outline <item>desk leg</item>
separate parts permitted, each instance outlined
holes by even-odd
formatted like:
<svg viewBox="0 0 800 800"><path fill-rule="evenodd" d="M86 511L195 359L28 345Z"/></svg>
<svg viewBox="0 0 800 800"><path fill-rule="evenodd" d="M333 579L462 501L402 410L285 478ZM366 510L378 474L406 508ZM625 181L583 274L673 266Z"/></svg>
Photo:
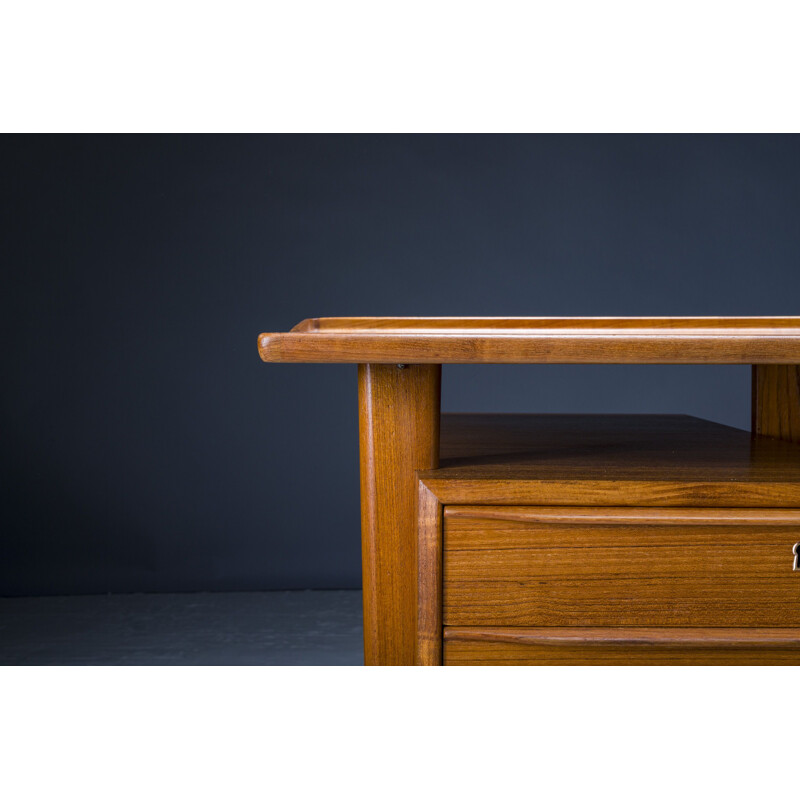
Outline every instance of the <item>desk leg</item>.
<svg viewBox="0 0 800 800"><path fill-rule="evenodd" d="M441 365L406 365L362 364L358 369L361 485L362 549L365 661L367 665L410 665L414 663L417 589L416 572L417 471L438 467Z"/></svg>
<svg viewBox="0 0 800 800"><path fill-rule="evenodd" d="M754 365L752 369L752 432L800 444L800 365Z"/></svg>

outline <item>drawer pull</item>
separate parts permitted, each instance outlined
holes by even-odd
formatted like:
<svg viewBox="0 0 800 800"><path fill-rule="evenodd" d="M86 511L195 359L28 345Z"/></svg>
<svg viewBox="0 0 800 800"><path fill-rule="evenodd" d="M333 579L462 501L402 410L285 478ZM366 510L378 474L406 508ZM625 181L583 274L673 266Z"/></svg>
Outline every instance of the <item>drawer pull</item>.
<svg viewBox="0 0 800 800"><path fill-rule="evenodd" d="M798 563L800 560L800 553L798 553L798 548L800 548L800 542L798 542L793 545L792 552L794 554L793 571L798 571L800 568L800 564Z"/></svg>

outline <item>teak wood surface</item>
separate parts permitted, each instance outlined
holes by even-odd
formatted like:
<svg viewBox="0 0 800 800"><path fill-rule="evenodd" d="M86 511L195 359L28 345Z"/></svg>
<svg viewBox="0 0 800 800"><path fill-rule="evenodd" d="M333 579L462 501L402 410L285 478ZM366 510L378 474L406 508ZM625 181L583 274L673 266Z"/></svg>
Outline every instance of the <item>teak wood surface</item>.
<svg viewBox="0 0 800 800"><path fill-rule="evenodd" d="M796 444L800 439L800 392L798 388L800 357L800 317L592 318L339 318L306 319L287 333L268 333L258 336L259 355L267 362L358 363L365 630L365 660L367 664L411 664L416 644L416 506L419 489L415 472L436 469L439 446L439 395L442 363L510 363L753 364L753 432ZM570 466L552 463L550 473L529 473L512 483L503 476L500 464L461 464L472 475L448 473L438 485L428 471L425 484L437 503L475 503L518 504L785 507L797 505L797 480L786 464L786 453L773 448L769 457L757 456L754 471L740 462L726 478L728 467L698 461L641 479L643 464L630 462L627 478L622 460L606 474L597 474L593 483L581 476L569 478ZM467 458L482 435L497 435L508 444L508 430L500 426L466 434L457 427L442 433L441 447L446 459ZM478 486L489 480L497 491L490 502ZM540 441L539 455L556 445L553 437ZM541 428L529 431L528 437L543 433ZM447 463L447 470L460 469L459 464ZM627 455L636 459L635 446ZM526 442L533 461L537 457Z"/></svg>
<svg viewBox="0 0 800 800"><path fill-rule="evenodd" d="M800 446L683 415L457 415L442 415L439 470L420 471L419 561L428 567L419 573L420 642L415 659L420 664L800 664L800 572L793 570L794 546L800 539ZM532 505L510 505L508 484L537 485ZM635 472L647 505L619 490L620 477L632 479ZM645 489L671 484L670 505ZM605 486L602 505L587 499L586 487ZM661 626L662 635L631 641L647 626ZM560 505L547 505L541 477L553 488L548 497L567 501ZM467 486L470 505L449 504L464 494ZM572 626L582 635L569 637L562 634ZM699 483L706 488L701 496L692 490ZM556 493L564 485L571 487L566 495ZM627 639L620 626L631 627Z"/></svg>
<svg viewBox="0 0 800 800"><path fill-rule="evenodd" d="M774 645L765 640L744 646L721 646L715 643L707 646L686 645L682 646L664 645L658 642L635 645L616 643L605 645L599 643L550 645L534 641L518 642L466 641L445 639L443 663L447 666L577 666L585 665L612 666L800 666L800 646Z"/></svg>
<svg viewBox="0 0 800 800"><path fill-rule="evenodd" d="M708 520L698 520L693 510L659 508L660 514L624 521L614 509L606 520L603 508L571 517L565 508L548 522L534 509L530 519L497 519L493 513L481 518L479 508L473 508L469 517L444 514L443 622L445 626L655 626L800 626L800 573L793 571L793 547L800 537L800 509L744 518L735 510L726 524L727 509L720 509Z"/></svg>
<svg viewBox="0 0 800 800"><path fill-rule="evenodd" d="M421 665L433 665L442 663L442 559L443 555L442 538L442 507L435 495L420 480L418 487L418 583L417 591L418 609L415 663Z"/></svg>
<svg viewBox="0 0 800 800"><path fill-rule="evenodd" d="M264 361L360 363L508 363L795 364L800 363L800 317L598 318L408 318L368 317L364 318L321 318L304 320L287 333L264 333L259 336L259 351Z"/></svg>
<svg viewBox="0 0 800 800"><path fill-rule="evenodd" d="M714 507L800 507L800 462L796 445L684 415L597 415L445 414L441 421L440 468L419 475L444 504L665 506Z"/></svg>
<svg viewBox="0 0 800 800"><path fill-rule="evenodd" d="M737 665L745 664L800 665L800 628L756 628L568 628L546 627L542 628L447 628L444 633L444 664L449 665L576 665L588 663L606 665Z"/></svg>
<svg viewBox="0 0 800 800"><path fill-rule="evenodd" d="M364 627L365 663L370 664L399 665L412 663L415 644L417 483L415 471L436 468L438 462L441 366L435 365L416 365L400 369L393 365L361 365L359 369L359 409Z"/></svg>
<svg viewBox="0 0 800 800"><path fill-rule="evenodd" d="M752 388L752 432L800 444L800 365L761 365L753 367Z"/></svg>

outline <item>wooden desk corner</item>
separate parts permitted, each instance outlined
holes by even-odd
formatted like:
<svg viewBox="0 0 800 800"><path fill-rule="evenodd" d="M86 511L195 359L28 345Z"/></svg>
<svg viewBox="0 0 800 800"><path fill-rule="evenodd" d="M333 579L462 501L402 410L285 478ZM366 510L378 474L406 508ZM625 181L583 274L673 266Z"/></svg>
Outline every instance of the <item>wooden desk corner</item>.
<svg viewBox="0 0 800 800"><path fill-rule="evenodd" d="M573 443L573 452L581 453L566 429L555 440L536 419L519 420L520 430L504 433L503 420L485 421L484 432L458 433L459 425L439 416L442 364L752 364L752 436L745 455L741 437L720 435L713 446L721 448L723 467L741 476L753 452L760 452L764 490L749 479L740 481L754 499L760 495L786 507L800 507L800 494L792 476L800 448L800 317L582 318L377 318L321 318L304 320L288 332L259 334L257 349L266 362L358 363L365 658L366 664L413 664L425 636L445 638L429 619L418 621L427 611L421 603L419 575L426 569L441 585L442 561L417 565L418 521L433 513L441 515L442 501L421 494L418 473L424 471L429 485L447 486L453 497L470 482L451 464L439 472L440 460L484 437L477 454L460 456L462 469L484 484L474 491L482 504L513 505L513 499L557 508L559 499L574 508L598 502L591 494L569 495L569 470L554 468L554 459ZM609 459L614 450L618 472L605 488L619 507L666 502L654 483L624 473L635 465L638 429L632 424L610 435L635 438L628 454L608 444ZM684 486L683 507L696 507L703 489L729 505L733 494L724 492L725 479L707 463L690 479L675 476L693 465L656 462L644 466ZM761 436L789 443L775 465L775 448L755 446ZM608 428L608 419L587 415L588 435ZM746 652L770 652L763 633L743 638L758 642ZM691 451L692 423L676 423L676 434L686 440ZM526 442L517 459L503 465L499 454ZM789 631L776 646L800 640ZM474 651L474 635L469 646L453 645L465 654ZM685 643L686 633L680 631L666 636ZM572 466L580 471L592 466L577 459ZM521 644L515 641L502 652L516 653ZM710 428L703 428L698 438L715 437ZM515 494L527 479L529 494ZM611 462L601 462L596 468L608 472ZM494 459L495 473L483 462ZM655 491L650 502L641 498Z"/></svg>

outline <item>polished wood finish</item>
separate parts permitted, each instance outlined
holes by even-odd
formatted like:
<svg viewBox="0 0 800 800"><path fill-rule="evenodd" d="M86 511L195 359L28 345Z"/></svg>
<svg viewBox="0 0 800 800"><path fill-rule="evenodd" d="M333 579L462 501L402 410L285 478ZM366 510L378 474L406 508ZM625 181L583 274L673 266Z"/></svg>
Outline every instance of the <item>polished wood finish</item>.
<svg viewBox="0 0 800 800"><path fill-rule="evenodd" d="M417 643L415 663L422 666L440 665L442 661L442 561L443 550L442 543L442 506L424 483L419 482L418 495L418 585L421 589L418 594Z"/></svg>
<svg viewBox="0 0 800 800"><path fill-rule="evenodd" d="M258 341L260 355L264 361L360 363L545 363L800 364L800 317L616 318L369 318L324 318L304 320L289 333L261 333Z"/></svg>
<svg viewBox="0 0 800 800"><path fill-rule="evenodd" d="M573 666L577 665L616 666L703 666L745 665L800 666L800 645L745 640L734 645L713 643L706 644L701 640L684 644L666 644L659 642L602 644L598 642L553 644L535 641L489 641L444 639L444 664L450 666Z"/></svg>
<svg viewBox="0 0 800 800"><path fill-rule="evenodd" d="M725 525L726 508L706 520L682 509L664 509L644 516L642 521L626 520L615 510L581 510L572 518L563 510L549 519L534 509L528 520L522 514L499 520L491 508L483 518L477 509L470 516L444 515L444 624L450 626L576 626L653 625L700 626L777 626L800 625L800 572L793 571L793 546L800 538L800 511L742 517L742 512L734 511Z"/></svg>
<svg viewBox="0 0 800 800"><path fill-rule="evenodd" d="M459 414L441 416L440 469L419 475L444 504L636 506L776 508L800 506L800 450L798 446L684 415L589 415Z"/></svg>
<svg viewBox="0 0 800 800"><path fill-rule="evenodd" d="M365 663L370 664L413 664L415 651L417 590L416 569L416 533L418 485L414 470L436 468L438 458L441 367L437 365L410 365L406 366L365 364L359 366L359 427L360 441Z"/></svg>
<svg viewBox="0 0 800 800"><path fill-rule="evenodd" d="M754 365L752 379L752 433L800 444L800 365Z"/></svg>
<svg viewBox="0 0 800 800"><path fill-rule="evenodd" d="M535 331L543 328L557 330L567 335L574 331L601 330L635 330L677 332L698 330L719 331L721 335L749 330L763 330L772 333L800 327L800 316L728 317L710 316L688 317L629 317L371 317L326 317L305 319L293 328L291 332L360 332L381 331L390 333L416 331L458 332L467 331L485 332L502 331L516 332Z"/></svg>
<svg viewBox="0 0 800 800"><path fill-rule="evenodd" d="M628 527L635 524L650 526L733 526L765 524L769 526L800 527L800 509L743 509L721 508L686 509L664 508L590 507L580 508L513 506L448 506L443 513L448 518L536 523L582 525L608 525ZM463 540L459 539L460 546L467 547L476 541L471 531ZM483 531L487 527L478 521L476 528ZM452 536L456 535L451 525ZM460 524L462 530L468 526Z"/></svg>
<svg viewBox="0 0 800 800"><path fill-rule="evenodd" d="M800 539L800 446L685 416L442 415L439 469L418 472L427 508L437 508L435 528L420 521L420 551L430 568L420 575L420 608L425 607L427 656L417 658L423 664L800 664L800 571L794 571L794 546ZM442 651L430 645L439 601ZM652 487L670 486L668 499ZM469 504L453 504L453 498L468 496ZM441 561L432 551L441 546Z"/></svg>
<svg viewBox="0 0 800 800"><path fill-rule="evenodd" d="M365 632L365 659L368 664L409 664L416 657L420 663L441 663L442 653L433 630L440 627L441 555L431 550L449 524L476 525L474 512L450 506L510 506L490 519L510 530L516 524L561 530L563 506L584 519L570 529L573 542L586 535L588 548L613 531L616 542L607 541L601 559L604 568L628 568L627 585L645 586L643 558L617 559L612 550L628 547L646 530L649 544L666 558L656 571L700 563L667 542L679 532L693 541L692 554L719 555L726 570L743 570L746 563L733 550L747 546L758 567L745 588L765 619L779 620L778 602L790 589L782 577L768 593L773 568L772 554L792 527L780 513L800 506L800 317L592 318L347 318L308 318L286 333L264 333L257 340L263 361L358 363ZM457 415L442 420L442 464L438 470L440 380L443 363L753 364L753 435L685 417L545 417ZM514 648L492 658L522 664L541 643L450 641L445 648L444 660L462 661L468 648ZM624 601L626 585L587 579L573 586L596 611L609 601ZM722 588L705 596L698 580L712 581L702 570L680 579L696 582L674 590L720 603L720 619L743 619L743 609L728 605ZM547 557L552 573L545 581L566 581L567 553L558 551ZM642 599L654 619L659 601L673 609L676 596L653 594ZM585 659L584 642L560 648L562 661ZM420 622L417 626L417 511L420 515ZM617 663L622 645L608 643L607 663ZM511 617L522 621L545 613L545 605ZM754 646L753 660L776 650L764 643ZM526 557L514 556L521 576L528 569ZM699 663L716 663L717 649L701 657ZM686 620L700 620L702 613L684 609ZM685 509L681 519L656 510ZM567 607L550 602L554 620ZM749 651L738 649L736 663L746 663ZM499 556L493 553L482 565L488 569ZM720 535L731 544L721 555ZM723 508L740 511L722 520ZM492 662L482 650L471 656Z"/></svg>
<svg viewBox="0 0 800 800"><path fill-rule="evenodd" d="M687 648L721 647L744 648L763 645L772 647L800 650L800 628L709 628L673 627L543 627L491 628L449 627L444 630L444 641L455 641L500 642L557 646L568 645L613 645L635 646L659 645L664 647Z"/></svg>

